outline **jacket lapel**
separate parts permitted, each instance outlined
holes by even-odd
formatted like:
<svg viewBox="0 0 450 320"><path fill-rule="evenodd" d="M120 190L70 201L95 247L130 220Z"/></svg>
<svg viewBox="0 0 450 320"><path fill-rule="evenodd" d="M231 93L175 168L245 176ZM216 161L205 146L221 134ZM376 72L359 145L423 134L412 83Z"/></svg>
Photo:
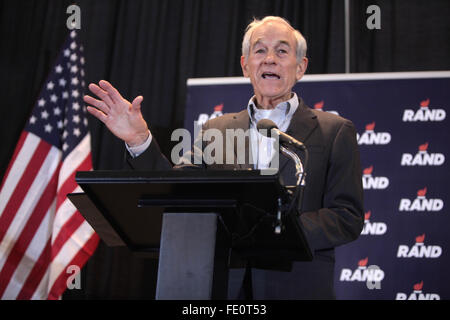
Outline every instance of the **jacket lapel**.
<svg viewBox="0 0 450 320"><path fill-rule="evenodd" d="M301 142L305 143L318 124L316 115L312 111L304 102L300 97L299 99L299 104L297 109L292 118L289 126L287 130L286 129L286 134L290 135ZM280 173L281 173L290 159L280 153ZM296 153L300 155L300 151L296 150Z"/></svg>
<svg viewBox="0 0 450 320"><path fill-rule="evenodd" d="M317 117L307 105L303 101L300 97L299 100L299 105L291 120L290 124L286 132L289 135L304 143L305 143L308 138L318 124L317 121Z"/></svg>
<svg viewBox="0 0 450 320"><path fill-rule="evenodd" d="M287 134L304 143L305 143L318 124L317 121L317 117L301 98L299 98L299 105L291 120L290 124L286 132ZM249 130L250 121L247 108L234 115L232 125L232 129L242 129L245 131ZM238 164L240 169L252 169L254 165L250 164L251 148L251 143L250 138L247 134L245 137L245 164ZM280 168L280 173L290 160L281 154L279 166ZM238 150L238 144L234 142L235 163L237 163L238 153L243 151Z"/></svg>

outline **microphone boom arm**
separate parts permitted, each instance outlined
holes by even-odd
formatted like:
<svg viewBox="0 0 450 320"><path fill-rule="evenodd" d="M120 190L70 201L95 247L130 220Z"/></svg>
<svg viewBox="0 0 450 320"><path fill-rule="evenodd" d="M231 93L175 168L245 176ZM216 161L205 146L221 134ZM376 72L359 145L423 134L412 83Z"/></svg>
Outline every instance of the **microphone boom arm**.
<svg viewBox="0 0 450 320"><path fill-rule="evenodd" d="M301 160L296 153L280 145L280 151L286 156L290 158L294 161L295 165L297 181L296 186L305 186L306 182L305 183L305 178L306 172L304 172L304 170L303 165Z"/></svg>

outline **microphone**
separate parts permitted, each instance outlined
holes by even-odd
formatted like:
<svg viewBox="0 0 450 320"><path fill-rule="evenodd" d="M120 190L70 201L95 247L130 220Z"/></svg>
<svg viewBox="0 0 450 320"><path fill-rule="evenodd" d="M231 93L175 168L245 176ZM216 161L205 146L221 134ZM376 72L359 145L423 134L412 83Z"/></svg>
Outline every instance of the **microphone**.
<svg viewBox="0 0 450 320"><path fill-rule="evenodd" d="M279 130L276 124L272 121L268 119L261 119L257 124L257 129L259 130L264 129L268 130L268 137L272 136L271 135L271 131L273 130L278 135L281 142L288 145L292 145L301 150L305 150L306 148L304 144L287 134Z"/></svg>
<svg viewBox="0 0 450 320"><path fill-rule="evenodd" d="M303 202L303 190L306 184L305 180L306 172L306 166L308 162L308 150L304 144L287 134L279 130L276 124L272 121L268 119L261 119L257 124L257 130L265 129L269 131L267 135L269 138L272 134L272 130L277 134L281 143L287 145L291 145L303 151L305 159L305 169L299 156L294 151L280 145L279 147L281 152L286 156L290 158L294 161L296 173L295 174L297 181L295 187L295 191L291 192L291 197L289 206L285 214L295 214L295 216L299 216ZM278 210L275 226L275 233L280 235L282 228L282 222L281 212ZM288 189L293 186L286 186Z"/></svg>

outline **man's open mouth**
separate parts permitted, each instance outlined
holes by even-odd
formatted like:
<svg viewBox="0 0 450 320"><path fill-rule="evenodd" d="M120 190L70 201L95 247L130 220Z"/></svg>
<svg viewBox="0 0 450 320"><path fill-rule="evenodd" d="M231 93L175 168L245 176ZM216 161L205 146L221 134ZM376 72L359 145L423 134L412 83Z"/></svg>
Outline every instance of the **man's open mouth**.
<svg viewBox="0 0 450 320"><path fill-rule="evenodd" d="M266 72L262 74L262 78L265 79L280 79L280 76L274 73Z"/></svg>

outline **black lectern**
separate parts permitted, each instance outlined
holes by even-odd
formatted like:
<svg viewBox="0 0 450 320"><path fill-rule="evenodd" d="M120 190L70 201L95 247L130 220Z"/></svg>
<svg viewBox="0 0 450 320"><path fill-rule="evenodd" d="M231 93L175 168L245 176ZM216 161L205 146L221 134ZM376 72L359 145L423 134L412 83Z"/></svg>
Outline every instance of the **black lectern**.
<svg viewBox="0 0 450 320"><path fill-rule="evenodd" d="M313 260L311 252L295 213L283 213L289 202L289 192L280 184L278 175L261 175L258 170L173 170L151 172L101 171L77 172L76 180L85 193L70 194L69 198L106 244L110 246L127 245L133 252L149 254L159 260L156 299L227 299L228 268L240 265L238 261L249 260L275 268L280 262L305 261ZM274 231L281 223L281 232Z"/></svg>

